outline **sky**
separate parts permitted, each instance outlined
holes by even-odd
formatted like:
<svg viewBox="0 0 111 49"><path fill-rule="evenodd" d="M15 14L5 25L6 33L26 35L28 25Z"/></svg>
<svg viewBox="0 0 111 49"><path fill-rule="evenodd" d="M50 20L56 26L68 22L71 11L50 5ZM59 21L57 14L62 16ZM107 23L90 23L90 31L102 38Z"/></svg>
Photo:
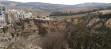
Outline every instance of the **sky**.
<svg viewBox="0 0 111 49"><path fill-rule="evenodd" d="M94 2L103 3L111 3L111 0L11 0L11 1L24 2L41 2L46 3L59 4L72 5L84 3Z"/></svg>

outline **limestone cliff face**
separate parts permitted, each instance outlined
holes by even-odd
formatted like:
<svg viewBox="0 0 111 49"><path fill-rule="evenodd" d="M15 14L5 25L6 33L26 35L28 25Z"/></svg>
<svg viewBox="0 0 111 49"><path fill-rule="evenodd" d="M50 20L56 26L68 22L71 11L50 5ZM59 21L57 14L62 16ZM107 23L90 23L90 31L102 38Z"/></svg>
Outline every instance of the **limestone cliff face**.
<svg viewBox="0 0 111 49"><path fill-rule="evenodd" d="M25 20L18 21L13 24L13 26L9 26L8 28L0 29L0 49L55 49L68 48L68 45L66 41L65 42L64 32L62 31L56 32L58 31L53 32L50 30L48 30L52 27L51 26L57 28L58 28L59 24L57 27L52 25L53 23L51 22L39 20L33 19L23 19ZM59 26L63 26L62 24ZM49 25L50 27L48 28Z"/></svg>
<svg viewBox="0 0 111 49"><path fill-rule="evenodd" d="M106 27L109 27L111 30L111 19L108 19L106 23Z"/></svg>
<svg viewBox="0 0 111 49"><path fill-rule="evenodd" d="M96 23L101 20L98 18L92 18L94 19L90 20L87 26L91 26L95 24L93 23Z"/></svg>
<svg viewBox="0 0 111 49"><path fill-rule="evenodd" d="M25 20L21 22L15 22L13 25L15 26L9 26L8 28L0 29L1 30L0 33L0 49L30 49L31 48L30 45L34 46L33 45L31 42L33 42L31 40L35 39L35 38L40 36L38 34L39 30L38 32L38 27L35 25L33 20L29 20L29 22L30 23L24 22L28 20ZM37 46L33 47L34 48L41 48L39 46L35 47ZM5 31L5 32L4 33L4 31ZM23 45L24 45L24 46L23 47Z"/></svg>
<svg viewBox="0 0 111 49"><path fill-rule="evenodd" d="M0 49L4 49L10 45L10 44L14 42L16 38L15 37L11 37L13 36L9 33L0 33Z"/></svg>
<svg viewBox="0 0 111 49"><path fill-rule="evenodd" d="M103 19L99 18L94 18L88 22L87 27L98 28L104 26L107 28L110 28L111 30L111 19L109 18L110 19L101 18Z"/></svg>

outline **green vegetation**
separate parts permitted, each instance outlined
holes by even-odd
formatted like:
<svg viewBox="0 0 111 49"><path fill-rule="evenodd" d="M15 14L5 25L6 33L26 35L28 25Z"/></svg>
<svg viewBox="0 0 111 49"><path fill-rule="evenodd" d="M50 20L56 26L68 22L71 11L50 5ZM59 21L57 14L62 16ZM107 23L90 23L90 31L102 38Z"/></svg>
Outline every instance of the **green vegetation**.
<svg viewBox="0 0 111 49"><path fill-rule="evenodd" d="M43 11L37 10L26 10L26 9L23 11L28 12L32 12L41 13Z"/></svg>
<svg viewBox="0 0 111 49"><path fill-rule="evenodd" d="M111 48L111 41L110 43L111 39L110 36L109 36L106 34L92 34L88 33L90 34L86 33L82 32L83 33L79 33L72 37L72 42L73 40L72 44L73 42L72 47L72 48L79 49L106 49ZM75 44L77 45L74 45Z"/></svg>
<svg viewBox="0 0 111 49"><path fill-rule="evenodd" d="M93 9L95 10L86 11L74 12L55 12L51 13L50 17L51 16L69 16L73 15L84 14L92 12L98 11L98 9Z"/></svg>
<svg viewBox="0 0 111 49"><path fill-rule="evenodd" d="M106 14L104 15L100 15L99 18L111 18L111 14Z"/></svg>
<svg viewBox="0 0 111 49"><path fill-rule="evenodd" d="M78 15L67 16L58 16L60 17L54 16L56 17L62 21L74 18L79 18L85 16L85 14L80 14Z"/></svg>
<svg viewBox="0 0 111 49"><path fill-rule="evenodd" d="M87 11L74 12L69 11L71 12L59 12L61 11L57 12L54 12L49 15L52 16L69 16L73 15L84 14L94 12L104 10L110 10L111 8L110 6L106 6L106 7L103 8L103 7L91 10Z"/></svg>
<svg viewBox="0 0 111 49"><path fill-rule="evenodd" d="M69 41L68 41L69 45L72 49L110 49L111 48L111 34L109 35L109 33L111 33L111 29L108 28L105 28L105 27L101 27L97 29L98 30L100 31L102 30L102 31L106 31L108 33L104 34L100 32L100 33L92 33L92 32L90 32L92 30L88 28L81 24L81 25L77 25L73 27L74 26L70 27L70 31L69 32L71 33L71 36L70 39L68 39ZM75 32L74 30L71 30L73 29L76 28ZM73 28L71 29L71 28Z"/></svg>

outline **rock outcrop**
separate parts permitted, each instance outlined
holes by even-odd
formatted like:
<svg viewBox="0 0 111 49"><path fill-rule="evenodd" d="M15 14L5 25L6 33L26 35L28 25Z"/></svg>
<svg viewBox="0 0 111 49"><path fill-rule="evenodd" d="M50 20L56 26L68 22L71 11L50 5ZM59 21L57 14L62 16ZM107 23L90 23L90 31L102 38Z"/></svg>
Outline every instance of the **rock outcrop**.
<svg viewBox="0 0 111 49"><path fill-rule="evenodd" d="M48 22L48 21L36 20L36 19L24 19L23 20L21 19L20 21L16 21L16 22L14 22L13 26L8 26L8 28L4 28L5 29L5 32L3 32L3 29L0 29L0 49L61 49L61 48L65 48L65 49L68 48L68 45L67 42L66 42L65 37L64 37L65 33L63 31L57 31L57 30L55 31L51 31L50 28L54 27L54 28L59 28L59 26L60 26L60 28L63 28L63 26L66 26L61 24L60 25L58 24L58 26L55 26L55 25L57 25L57 23L56 24L52 22ZM54 24L54 26L53 25ZM65 28L63 30L65 29ZM50 26L50 27L49 26ZM59 30L59 29L58 30Z"/></svg>

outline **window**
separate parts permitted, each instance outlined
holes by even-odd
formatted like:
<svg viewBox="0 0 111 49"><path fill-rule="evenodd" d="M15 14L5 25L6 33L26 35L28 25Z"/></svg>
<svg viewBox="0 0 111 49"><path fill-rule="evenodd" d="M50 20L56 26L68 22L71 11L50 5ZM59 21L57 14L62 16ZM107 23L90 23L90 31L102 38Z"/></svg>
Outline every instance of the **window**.
<svg viewBox="0 0 111 49"><path fill-rule="evenodd" d="M2 11L0 9L0 15L2 15Z"/></svg>
<svg viewBox="0 0 111 49"><path fill-rule="evenodd" d="M2 10L5 11L5 7L2 7Z"/></svg>

